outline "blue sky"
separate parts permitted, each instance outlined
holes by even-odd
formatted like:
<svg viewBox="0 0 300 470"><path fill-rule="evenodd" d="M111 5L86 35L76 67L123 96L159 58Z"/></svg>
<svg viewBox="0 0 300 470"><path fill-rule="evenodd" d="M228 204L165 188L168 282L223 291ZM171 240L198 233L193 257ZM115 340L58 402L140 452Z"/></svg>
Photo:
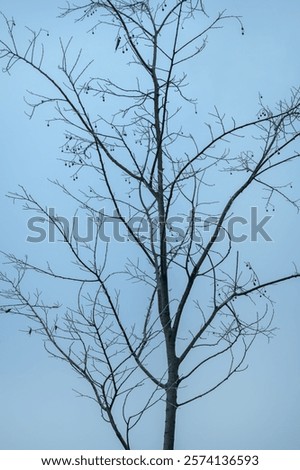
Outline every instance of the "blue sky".
<svg viewBox="0 0 300 470"><path fill-rule="evenodd" d="M215 392L179 413L177 449L299 449L300 435L300 343L299 339L300 323L297 280L273 290L272 295L277 304L274 326L278 327L276 337L269 343L261 337L250 352L246 362L250 366L244 373L238 374ZM225 8L231 13L242 16L246 34L242 37L237 23L232 22L210 36L207 47L190 69L191 94L199 97L197 121L192 112L190 117L195 126L204 129L203 123L215 104L229 116L233 115L243 121L254 117L258 108L258 94L262 94L266 103L271 105L280 99L289 97L291 87L299 85L300 67L297 53L300 42L300 5L298 0L241 2L237 0L214 1L207 11L212 15ZM101 421L99 410L91 401L77 397L73 389L84 391L86 387L65 364L50 358L43 348L39 337L29 336L20 331L27 328L28 322L1 316L0 335L0 449L117 449L118 444L108 426ZM26 105L23 99L26 89L44 90L42 82L28 70L17 66L11 77L0 74L0 124L1 139L0 198L2 225L0 236L0 249L22 255L27 254L37 260L53 257L56 263L65 263L60 257L61 246L26 244L28 214L4 196L22 184L49 206L63 203L46 178L68 179L69 175L58 160L64 129L54 125L46 126L46 120L52 117L50 111L42 111L30 122L25 114ZM74 50L78 47L86 48L87 58L96 57L105 76L119 73L117 66L118 56L114 55L114 35L107 35L106 42L98 42L97 35L85 34L90 25L82 23L73 24L71 19L57 20L59 2L2 0L0 9L8 16L14 16L20 41L27 41L26 25L33 29L44 28L50 32L50 36L45 36L45 47L50 66L56 74L59 57L58 37L74 36ZM270 224L273 241L247 245L246 251L267 274L288 273L293 270L292 261L300 264L299 247L300 223L296 211L286 205L280 205ZM151 430L151 448L160 447L160 428L150 420L144 430ZM287 167L285 178L294 180L294 194L300 194L299 181ZM137 437L137 448L148 448L146 431ZM255 193L245 195L245 206L259 203ZM224 190L221 180L216 182L216 193L221 195Z"/></svg>

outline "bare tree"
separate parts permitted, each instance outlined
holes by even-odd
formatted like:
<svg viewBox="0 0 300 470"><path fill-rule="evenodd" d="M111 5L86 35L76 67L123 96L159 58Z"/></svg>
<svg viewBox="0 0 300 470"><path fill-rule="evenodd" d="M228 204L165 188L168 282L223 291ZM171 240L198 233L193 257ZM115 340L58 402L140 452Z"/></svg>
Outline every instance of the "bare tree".
<svg viewBox="0 0 300 470"><path fill-rule="evenodd" d="M132 448L133 430L138 428L147 412L161 403L165 404L163 449L174 449L177 410L212 392L237 372L243 370L246 354L258 335L271 336L274 308L269 288L300 276L297 269L278 278L262 277L236 246L234 235L227 224L244 192L262 187L266 196L266 209L273 211L275 200L282 198L298 210L298 202L290 197L288 184L271 182L275 170L298 159L295 144L300 135L300 90L292 90L289 100L279 102L275 109L270 109L261 98L258 115L247 123L227 118L216 107L207 124L207 135L192 135L184 112L189 105L197 114L197 101L186 94L188 65L200 55L207 43L207 35L227 22L236 22L243 36L244 30L240 17L222 12L210 19L201 0L136 1L88 0L62 10L61 16L74 15L79 22L94 14L93 34L101 28L112 28L115 35L115 54L130 56L128 75L118 80L90 74L93 64L83 64L81 51L72 60L71 43L61 43L61 61L58 76L47 71L42 41L45 31L32 32L27 46L17 44L14 21L3 17L8 34L1 41L1 59L8 74L18 62L34 70L53 88L49 94L42 95L32 91L27 99L31 118L40 107L51 105L55 114L48 122L61 122L66 130L61 148L63 164L72 169L73 179L82 178L81 190L77 192L57 180L52 182L77 205L81 219L85 213L93 230L93 239L80 240L75 229L45 207L23 187L9 196L24 203L25 209L35 211L55 227L74 263L64 272L56 271L49 262L45 267L6 253L6 261L15 267L17 275L1 272L2 312L18 315L31 320L29 334L36 333L43 337L46 351L67 363L89 384L92 397L100 407L103 419L111 426L125 450ZM74 293L74 302L68 307L59 300L45 299L40 291L27 293L26 277L35 275L63 284ZM206 384L195 380L205 367L220 361L219 376ZM229 184L221 202L215 202L209 180L217 177ZM134 303L126 297L132 286L131 281L139 286L134 295L143 299L133 312ZM113 240L105 232L108 220L115 228Z"/></svg>

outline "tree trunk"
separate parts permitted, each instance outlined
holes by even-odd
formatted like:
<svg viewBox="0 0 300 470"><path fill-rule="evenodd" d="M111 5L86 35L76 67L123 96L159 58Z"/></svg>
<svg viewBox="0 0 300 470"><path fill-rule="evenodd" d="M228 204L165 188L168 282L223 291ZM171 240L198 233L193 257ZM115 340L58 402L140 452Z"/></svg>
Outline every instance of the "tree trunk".
<svg viewBox="0 0 300 470"><path fill-rule="evenodd" d="M176 417L177 411L177 402L178 380L178 367L173 365L174 370L169 370L169 384L168 388L166 392L166 401L165 420L164 441L163 450L173 450L175 442Z"/></svg>

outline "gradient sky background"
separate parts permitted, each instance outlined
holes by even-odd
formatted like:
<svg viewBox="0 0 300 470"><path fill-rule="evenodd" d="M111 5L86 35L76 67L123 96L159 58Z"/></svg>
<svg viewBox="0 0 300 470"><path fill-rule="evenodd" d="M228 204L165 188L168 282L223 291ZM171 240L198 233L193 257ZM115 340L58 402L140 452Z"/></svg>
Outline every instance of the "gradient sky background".
<svg viewBox="0 0 300 470"><path fill-rule="evenodd" d="M249 367L243 374L237 374L215 392L179 413L180 436L177 441L177 449L300 449L300 348L299 281L293 281L288 285L272 290L276 306L274 325L278 328L276 337L268 344L263 338L257 340L246 361ZM194 62L190 71L194 79L192 91L200 96L198 119L205 120L215 104L221 109L243 121L254 117L258 109L258 92L263 94L265 102L271 105L277 101L288 97L291 87L300 85L300 63L298 56L300 41L300 4L298 0L256 0L250 1L227 0L206 2L210 16L225 8L231 13L242 16L245 29L243 38L237 24L231 23L212 35L198 65ZM21 332L29 323L21 324L19 319L0 316L0 449L117 449L118 444L109 428L100 418L98 408L90 401L77 397L73 389L84 390L84 385L65 364L48 357L38 337L29 336ZM22 184L49 206L58 204L58 197L46 178L69 178L58 161L64 129L57 126L46 127L46 119L51 118L51 112L42 111L30 122L25 114L26 106L23 99L26 89L44 90L36 75L18 65L11 76L0 74L0 124L1 146L0 158L1 250L15 253L20 256L28 254L37 259L42 256L47 259L58 248L26 243L28 214L4 196ZM44 39L46 51L55 71L59 60L59 37L74 36L74 47L87 47L87 57L97 58L104 75L117 74L114 36L107 35L107 43L99 43L96 35L86 34L89 24L73 24L72 19L57 20L59 1L33 0L0 0L0 10L8 16L14 16L20 41L27 41L28 36L25 25L33 29L45 28L50 31L50 36ZM264 242L245 247L257 260L257 265L273 275L291 273L293 260L300 266L299 242L300 220L295 210L286 205L279 205L270 226L273 243ZM299 172L291 175L286 167L286 177L294 182L294 193L300 195ZM136 447L148 448L142 432ZM249 195L245 203L256 204L255 194ZM156 448L160 448L160 436L157 432ZM0 37L6 35L0 25Z"/></svg>

